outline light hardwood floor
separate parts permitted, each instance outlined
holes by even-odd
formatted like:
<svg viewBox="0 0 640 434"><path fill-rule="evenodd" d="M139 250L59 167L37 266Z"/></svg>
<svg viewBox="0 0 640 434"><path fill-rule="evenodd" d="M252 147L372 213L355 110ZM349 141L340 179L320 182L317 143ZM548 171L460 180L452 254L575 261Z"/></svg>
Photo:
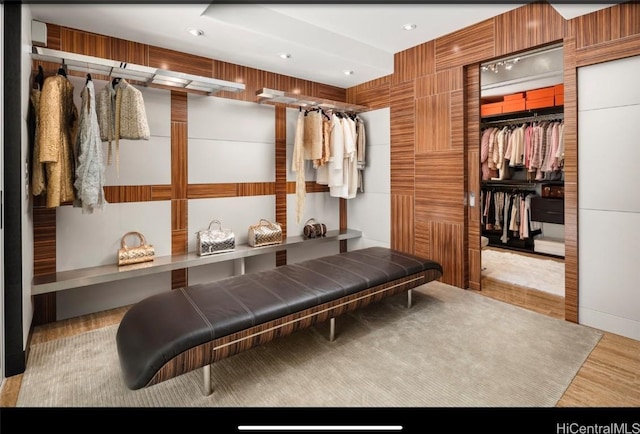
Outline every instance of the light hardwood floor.
<svg viewBox="0 0 640 434"><path fill-rule="evenodd" d="M605 332L603 337L589 356L558 403L557 407L640 407L640 341ZM485 278L482 282L482 291L476 291L483 295L560 319L564 318L564 302L562 297ZM29 343L34 344L84 332L97 328L118 323L128 308L125 307L35 327ZM22 380L22 374L6 378L0 393L0 407L15 407Z"/></svg>

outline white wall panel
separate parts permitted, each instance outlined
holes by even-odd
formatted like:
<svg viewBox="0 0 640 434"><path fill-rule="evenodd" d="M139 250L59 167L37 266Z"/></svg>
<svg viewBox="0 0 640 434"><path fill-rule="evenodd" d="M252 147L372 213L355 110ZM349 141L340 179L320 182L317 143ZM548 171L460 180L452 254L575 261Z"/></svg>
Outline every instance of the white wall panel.
<svg viewBox="0 0 640 434"><path fill-rule="evenodd" d="M326 224L327 230L335 230L339 229L339 198L330 197L328 192L322 193L307 193L305 197L305 202L304 211L301 217L300 222L296 222L296 209L297 199L295 194L287 194L287 230L289 236L294 236L301 235L306 221L311 218L315 218L318 222Z"/></svg>
<svg viewBox="0 0 640 434"><path fill-rule="evenodd" d="M340 253L340 246L339 241L334 240L330 241L317 240L313 240L300 245L294 245L287 249L287 263L295 263L316 258Z"/></svg>
<svg viewBox="0 0 640 434"><path fill-rule="evenodd" d="M105 185L109 186L118 185L162 185L171 184L171 137L163 137L151 136L149 140L120 140L120 154L119 175L116 170L116 150L115 143L112 144L112 163L107 166L108 143L103 141L103 152L105 167Z"/></svg>
<svg viewBox="0 0 640 434"><path fill-rule="evenodd" d="M171 255L171 206L169 201L153 202L108 204L103 211L90 214L83 214L81 209L68 206L59 207L56 211L56 243L57 271L61 271L117 263L116 255L123 235L130 231L139 231L145 236L147 243L153 245L157 256ZM127 245L137 245L136 237L127 237Z"/></svg>
<svg viewBox="0 0 640 434"><path fill-rule="evenodd" d="M188 146L188 182L192 184L205 183L216 183L275 182L275 146L273 142L269 143L231 141L207 139L200 139L190 138Z"/></svg>
<svg viewBox="0 0 640 434"><path fill-rule="evenodd" d="M359 116L365 121L365 129L367 144L367 146L374 146L379 145L388 146L390 143L390 109L388 108L381 109L370 111L359 114Z"/></svg>
<svg viewBox="0 0 640 434"><path fill-rule="evenodd" d="M60 320L90 313L98 312L118 307L130 305L152 295L171 290L171 272L165 272L108 283L97 284L92 286L76 288L58 292L56 298L56 318Z"/></svg>
<svg viewBox="0 0 640 434"><path fill-rule="evenodd" d="M579 69L578 74L579 98L579 110L582 111L640 104L640 86L638 86L638 71L640 71L640 55L610 62L606 62L585 67Z"/></svg>
<svg viewBox="0 0 640 434"><path fill-rule="evenodd" d="M624 330L617 329L623 324L636 322L636 328L640 327L640 293L637 289L640 278L640 267L638 267L638 245L640 245L640 232L630 229L640 227L640 213L617 212L581 209L579 213L580 226L579 230L580 248L579 254L580 310L593 312L593 317L607 320L607 327L597 322L590 323L587 317L580 316L580 323L629 336ZM639 332L632 338L640 340Z"/></svg>
<svg viewBox="0 0 640 434"><path fill-rule="evenodd" d="M188 268L188 286L192 285L220 280L234 275L234 261L225 261L223 262Z"/></svg>
<svg viewBox="0 0 640 434"><path fill-rule="evenodd" d="M640 293L637 288L640 271L637 264L637 248L640 237L637 228L640 223L640 198L635 190L637 166L640 155L636 140L640 133L640 83L636 77L640 66L640 56L579 68L578 73L578 162L579 188L578 194L579 248L579 295L578 318L580 323L640 340Z"/></svg>
<svg viewBox="0 0 640 434"><path fill-rule="evenodd" d="M640 153L638 142L640 135L640 101L637 105L586 111L580 110L579 116L580 122L578 139L579 145L578 161L580 174L579 204L581 208L594 209L603 209L634 212L640 212L640 195L636 190ZM593 91L584 91L585 95L597 93Z"/></svg>
<svg viewBox="0 0 640 434"><path fill-rule="evenodd" d="M188 94L188 137L192 138L247 142L270 143L275 142L275 107L256 103L213 97Z"/></svg>
<svg viewBox="0 0 640 434"><path fill-rule="evenodd" d="M261 217L275 222L275 198L272 194L267 196L256 196L227 198L193 199L188 201L188 250L194 253L196 249L196 231L207 228L212 220L216 219L220 221L223 227L233 230L237 244L246 244L249 225L258 224Z"/></svg>

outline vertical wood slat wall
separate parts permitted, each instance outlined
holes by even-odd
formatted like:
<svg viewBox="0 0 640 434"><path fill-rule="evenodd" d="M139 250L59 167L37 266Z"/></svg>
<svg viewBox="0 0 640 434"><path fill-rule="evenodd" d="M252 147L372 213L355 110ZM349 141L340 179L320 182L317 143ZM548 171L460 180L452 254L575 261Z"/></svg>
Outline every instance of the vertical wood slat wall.
<svg viewBox="0 0 640 434"><path fill-rule="evenodd" d="M391 108L391 238L393 247L427 256L441 262L444 269L443 282L466 288L480 289L480 232L479 211L480 177L479 164L480 122L479 106L480 102L479 66L482 62L558 42L564 44L565 132L565 320L578 323L577 154L577 67L640 54L640 4L631 2L613 6L567 21L548 3L540 2L524 6L396 54L393 75L356 86L346 92L352 103ZM463 204L467 192L475 192L476 208L466 208ZM416 118L412 128L402 122L412 116ZM385 103L382 98L388 93L390 99Z"/></svg>
<svg viewBox="0 0 640 434"><path fill-rule="evenodd" d="M171 200L171 254L186 253L188 248L188 200L197 198L232 197L259 195L275 195L276 220L283 225L283 235L286 235L286 197L287 193L286 168L286 108L276 104L275 116L276 130L276 182L209 184L189 185L187 176L188 134L187 92L169 89L171 93L171 185L105 186L105 195L109 203L140 202L154 200ZM230 81L245 83L245 92L219 92L216 96L225 98L255 102L257 90L266 87L340 101L346 101L346 90L332 86L259 70L143 44L77 30L56 25L47 24L47 48L116 60ZM54 273L56 269L56 210L46 208L43 197L34 197L33 205L34 227L34 275L39 276ZM34 296L34 326L56 320L56 293ZM172 288L184 287L188 281L188 269L172 270L171 279ZM47 75L56 73L59 65L51 63L33 61L34 69L41 64ZM286 264L286 251L276 253L276 265ZM341 206L340 224L346 228L346 206ZM69 75L85 75L70 70ZM340 243L341 250L346 250L346 243ZM110 79L95 75L95 79ZM327 191L315 188L307 191Z"/></svg>
<svg viewBox="0 0 640 434"><path fill-rule="evenodd" d="M479 64L499 57L562 41L564 46L565 116L565 306L565 319L578 323L577 156L577 116L576 85L577 67L640 54L640 5L633 3L618 4L575 19L565 20L548 3L530 4L396 54L393 74L370 81L346 90L218 61L190 56L186 62L183 54L160 48L48 25L48 47L91 55L108 52L114 59L186 72L185 65L190 65L191 73L246 83L247 91L237 94L223 92L217 96L253 101L256 89L267 87L370 106L372 110L389 107L391 112L391 246L401 250L425 255L441 262L445 271L441 281L461 287L480 288L480 238L478 209L480 189L479 156L480 127L479 108ZM34 202L34 227L35 273L45 274L55 269L55 214ZM232 196L248 190L278 195L283 183L276 181L275 185L228 185L186 186L187 198ZM107 188L108 197L147 200L175 200L169 186L141 186L128 194L117 187ZM40 296L45 313L55 309L55 298ZM476 209L463 206L468 191L476 194ZM181 211L172 207L172 228L177 228L173 220ZM277 210L282 208L281 199L276 199ZM276 123L285 116L280 112L276 116ZM346 218L341 214L341 226Z"/></svg>

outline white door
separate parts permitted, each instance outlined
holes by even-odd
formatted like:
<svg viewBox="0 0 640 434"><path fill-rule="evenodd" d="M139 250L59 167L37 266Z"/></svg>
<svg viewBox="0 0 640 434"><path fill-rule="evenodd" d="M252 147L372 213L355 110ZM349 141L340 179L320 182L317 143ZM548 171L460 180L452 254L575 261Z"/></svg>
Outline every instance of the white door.
<svg viewBox="0 0 640 434"><path fill-rule="evenodd" d="M627 58L583 67L578 70L578 165L579 187L578 195L579 247L579 323L640 340L640 292L638 286L640 271L638 264L638 246L640 242L640 196L638 192L638 164L640 160L640 82L637 77L640 66L640 56Z"/></svg>

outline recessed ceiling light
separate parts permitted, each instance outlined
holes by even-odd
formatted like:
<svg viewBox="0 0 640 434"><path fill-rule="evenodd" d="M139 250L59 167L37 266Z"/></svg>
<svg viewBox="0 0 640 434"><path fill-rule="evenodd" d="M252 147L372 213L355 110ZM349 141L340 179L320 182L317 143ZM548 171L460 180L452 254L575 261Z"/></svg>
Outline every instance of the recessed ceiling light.
<svg viewBox="0 0 640 434"><path fill-rule="evenodd" d="M191 35L196 36L200 36L204 35L204 31L200 29L194 28L188 28L187 30Z"/></svg>
<svg viewBox="0 0 640 434"><path fill-rule="evenodd" d="M409 31L413 30L418 26L415 24L409 23L402 26L403 29Z"/></svg>
<svg viewBox="0 0 640 434"><path fill-rule="evenodd" d="M345 70L344 73L346 75L353 75L354 73L354 71L352 70Z"/></svg>
<svg viewBox="0 0 640 434"><path fill-rule="evenodd" d="M282 53L278 55L280 56L278 57L281 57L283 59L288 59L292 57L293 56L289 53Z"/></svg>

